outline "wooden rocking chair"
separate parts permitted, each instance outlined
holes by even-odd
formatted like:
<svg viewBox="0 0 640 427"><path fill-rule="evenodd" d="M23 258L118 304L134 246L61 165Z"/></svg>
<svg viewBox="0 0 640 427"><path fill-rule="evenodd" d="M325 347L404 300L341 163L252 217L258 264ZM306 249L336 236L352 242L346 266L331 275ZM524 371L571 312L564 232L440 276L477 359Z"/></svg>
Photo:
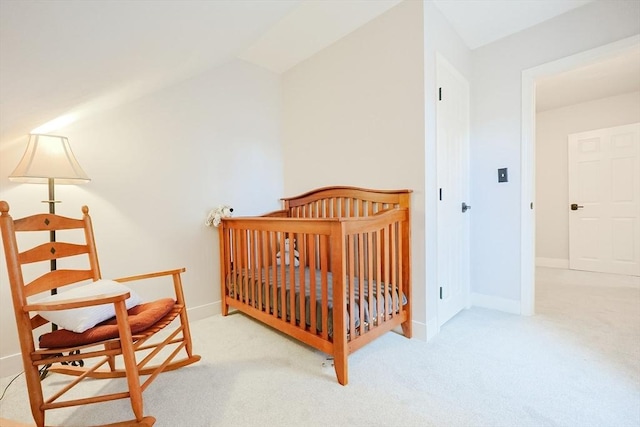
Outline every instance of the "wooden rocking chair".
<svg viewBox="0 0 640 427"><path fill-rule="evenodd" d="M52 214L39 214L15 220L10 217L8 202L0 201L0 225L32 414L38 427L45 426L45 410L89 404L124 398L130 399L135 420L112 425L153 425L155 418L143 415L142 393L161 372L176 369L198 361L201 357L193 354L191 338L181 280L183 269L179 269L124 278L112 281L102 280L88 208L84 205L82 219L74 219ZM172 297L133 306L135 293L120 283L160 277L171 278L173 283ZM121 392L64 400L59 399L85 378L105 379L112 378L126 378L127 388ZM58 391L44 395L41 374L44 366L51 372L75 376ZM18 232L47 232L47 243L38 244L31 248L19 250ZM57 325L42 334L37 345L34 339L34 330L50 323ZM56 262L72 256L67 263L75 269L58 269ZM55 238L58 230L68 236L66 243ZM175 320L177 325L174 329L168 328L166 333L155 335ZM57 295L49 296L51 290L62 288ZM101 310L111 314L101 313L104 320L94 317ZM75 324L80 318L89 322L79 326ZM31 240L34 233L28 233L29 237L21 235L21 239ZM76 269L81 260L85 269ZM176 358L183 349L187 355ZM37 268L38 263L44 263L46 268ZM71 289L66 285L81 283ZM34 277L25 283L25 277ZM78 332L71 331L78 326Z"/></svg>

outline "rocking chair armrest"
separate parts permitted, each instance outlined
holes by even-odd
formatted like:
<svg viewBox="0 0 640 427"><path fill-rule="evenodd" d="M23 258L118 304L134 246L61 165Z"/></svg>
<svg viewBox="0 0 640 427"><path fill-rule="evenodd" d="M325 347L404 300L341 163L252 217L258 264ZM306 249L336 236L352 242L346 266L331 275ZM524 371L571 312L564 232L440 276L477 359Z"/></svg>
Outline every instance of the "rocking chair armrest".
<svg viewBox="0 0 640 427"><path fill-rule="evenodd" d="M165 276L174 275L178 275L186 271L185 267L180 269L168 270L164 271L145 274L126 277L123 278L113 279L114 281L122 283L127 282L141 280L158 277Z"/></svg>
<svg viewBox="0 0 640 427"><path fill-rule="evenodd" d="M124 301L130 297L130 291L126 291L121 293L97 295L91 297L77 298L52 302L37 302L23 306L23 311L27 312L38 311L53 311L64 310L114 303L121 301Z"/></svg>

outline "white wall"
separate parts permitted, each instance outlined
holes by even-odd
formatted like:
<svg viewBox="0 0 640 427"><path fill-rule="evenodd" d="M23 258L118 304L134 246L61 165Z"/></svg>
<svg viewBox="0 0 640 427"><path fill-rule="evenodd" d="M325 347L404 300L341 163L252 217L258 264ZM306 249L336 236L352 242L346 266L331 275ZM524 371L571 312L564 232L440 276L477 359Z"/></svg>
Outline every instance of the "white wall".
<svg viewBox="0 0 640 427"><path fill-rule="evenodd" d="M390 10L287 72L283 76L283 138L286 195L294 195L316 187L332 185L350 185L370 188L393 189L407 188L412 190L412 246L414 321L424 334L425 328L424 207L425 203L424 178L424 124L423 35L422 2L404 2Z"/></svg>
<svg viewBox="0 0 640 427"><path fill-rule="evenodd" d="M83 186L57 186L56 194L62 203L57 206L57 212L67 216L80 216L80 206L87 203L92 214L103 276L107 278L181 267L188 268L183 278L187 303L194 319L219 312L218 230L204 226L207 211L219 204L232 204L236 215L253 215L277 209L283 192L282 153L279 134L281 91L279 76L241 61L235 61L128 104L74 124L57 132L67 136L80 163L93 181ZM20 159L26 145L26 138L16 143L3 141L0 147L0 199L10 202L14 218L45 211L46 186L10 183L7 178ZM19 371L18 346L4 260L0 268L0 377ZM152 298L159 294L147 284L140 284L139 290L143 297Z"/></svg>
<svg viewBox="0 0 640 427"><path fill-rule="evenodd" d="M640 91L624 94L539 112L536 116L536 255L539 265L560 266L568 266L569 251L568 236L569 206L571 202L568 198L568 164L567 135L574 133L640 122Z"/></svg>
<svg viewBox="0 0 640 427"><path fill-rule="evenodd" d="M285 149L285 186L287 194L295 194L319 186L339 184L379 188L412 188L412 247L414 319L414 336L423 339L430 338L437 333L436 232L436 168L435 109L436 95L435 62L436 51L440 52L465 75L470 75L470 52L431 2L408 1L401 4L286 73L283 82L283 141Z"/></svg>
<svg viewBox="0 0 640 427"><path fill-rule="evenodd" d="M552 61L640 33L640 1L597 1L538 25L473 51L471 135L471 166L473 209L471 217L471 272L473 293L484 296L482 304L517 312L520 308L520 254L521 116L522 71ZM509 182L498 184L497 179L497 168L509 167Z"/></svg>

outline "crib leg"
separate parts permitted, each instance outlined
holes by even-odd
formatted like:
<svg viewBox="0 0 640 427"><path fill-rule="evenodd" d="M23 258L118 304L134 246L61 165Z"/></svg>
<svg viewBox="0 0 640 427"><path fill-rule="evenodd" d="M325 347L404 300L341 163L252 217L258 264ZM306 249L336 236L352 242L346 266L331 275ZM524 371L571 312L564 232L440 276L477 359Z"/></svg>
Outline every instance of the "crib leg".
<svg viewBox="0 0 640 427"><path fill-rule="evenodd" d="M403 333L406 338L412 338L412 323L410 319L402 323L401 324L402 329Z"/></svg>
<svg viewBox="0 0 640 427"><path fill-rule="evenodd" d="M226 297L223 293L221 300L221 312L222 316L226 316L228 315L229 307L227 303L226 302Z"/></svg>
<svg viewBox="0 0 640 427"><path fill-rule="evenodd" d="M347 385L348 381L348 355L344 352L341 354L334 354L334 367L336 374L338 382L343 386Z"/></svg>

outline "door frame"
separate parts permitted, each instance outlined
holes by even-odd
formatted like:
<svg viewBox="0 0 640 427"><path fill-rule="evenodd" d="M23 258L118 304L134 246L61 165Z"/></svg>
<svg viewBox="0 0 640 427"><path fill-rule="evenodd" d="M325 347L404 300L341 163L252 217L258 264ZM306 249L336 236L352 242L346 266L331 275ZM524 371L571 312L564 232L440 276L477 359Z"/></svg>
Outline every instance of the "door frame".
<svg viewBox="0 0 640 427"><path fill-rule="evenodd" d="M618 41L528 69L522 71L521 164L521 294L520 308L521 315L535 315L535 209L530 206L535 200L535 122L536 118L535 109L536 104L535 95L536 80L604 60L630 51L640 45L640 36L633 36Z"/></svg>

